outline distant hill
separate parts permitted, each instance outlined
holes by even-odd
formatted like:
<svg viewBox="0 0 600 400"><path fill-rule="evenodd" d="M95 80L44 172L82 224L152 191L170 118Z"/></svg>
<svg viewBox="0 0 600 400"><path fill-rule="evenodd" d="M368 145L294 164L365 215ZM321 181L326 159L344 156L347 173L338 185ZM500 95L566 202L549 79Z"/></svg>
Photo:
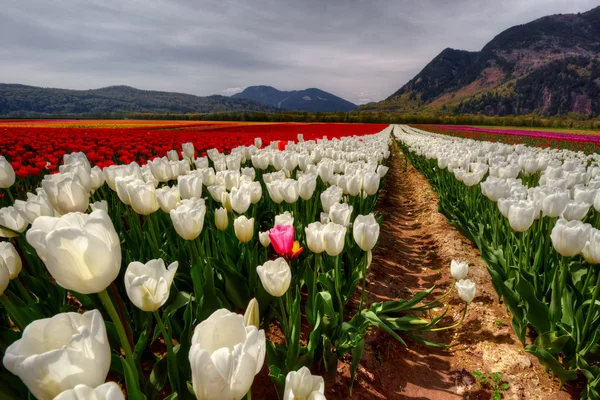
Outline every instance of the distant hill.
<svg viewBox="0 0 600 400"><path fill-rule="evenodd" d="M273 112L277 109L246 99L215 95L204 97L181 93L141 90L126 86L113 86L99 89L81 90L76 90L45 88L15 84L0 84L0 115L17 115L23 113L31 113L52 115L124 112L181 113L205 113L251 111Z"/></svg>
<svg viewBox="0 0 600 400"><path fill-rule="evenodd" d="M585 13L547 16L526 24L515 26L499 34L479 52L472 52L447 48L436 57L415 77L385 100L373 105L360 106L357 111L417 112L482 113L489 115L525 114L534 113L547 116L562 115L572 112L590 115L600 115L600 6Z"/></svg>
<svg viewBox="0 0 600 400"><path fill-rule="evenodd" d="M249 99L278 109L291 110L314 112L348 112L356 108L356 105L350 102L332 94L316 88L311 88L303 90L285 91L281 91L270 86L250 86L243 91L232 96L233 98L242 99Z"/></svg>

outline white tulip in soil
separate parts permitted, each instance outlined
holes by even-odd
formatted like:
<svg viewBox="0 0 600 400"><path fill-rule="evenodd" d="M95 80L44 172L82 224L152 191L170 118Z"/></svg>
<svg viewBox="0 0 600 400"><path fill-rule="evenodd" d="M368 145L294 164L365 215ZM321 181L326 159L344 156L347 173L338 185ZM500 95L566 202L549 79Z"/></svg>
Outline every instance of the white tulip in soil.
<svg viewBox="0 0 600 400"><path fill-rule="evenodd" d="M121 264L121 251L120 240L107 213L101 210L95 210L91 214L75 213L69 213L59 218L55 217L40 217L36 219L26 234L27 240L35 250L56 282L64 288L84 294L97 293L105 289L117 278Z"/></svg>
<svg viewBox="0 0 600 400"><path fill-rule="evenodd" d="M242 399L251 388L255 376L262 369L266 352L266 342L264 330L259 330L253 325L245 325L243 316L224 309L219 309L196 327L191 342L189 357L192 373L192 386L198 399L213 400L229 399L236 400Z"/></svg>
<svg viewBox="0 0 600 400"><path fill-rule="evenodd" d="M468 279L463 279L456 282L456 286L459 296L462 300L468 304L473 300L476 294L476 284L472 281Z"/></svg>
<svg viewBox="0 0 600 400"><path fill-rule="evenodd" d="M96 387L104 383L111 363L111 354L104 321L98 310L92 310L81 314L71 312L58 314L50 318L37 320L28 325L23 332L22 337L7 348L4 355L3 363L7 370L19 377L38 400L50 400L65 390L72 389L81 384Z"/></svg>
<svg viewBox="0 0 600 400"><path fill-rule="evenodd" d="M324 380L321 376L311 375L310 371L307 367L303 367L296 371L292 371L287 374L285 381L285 386L283 400L324 400Z"/></svg>
<svg viewBox="0 0 600 400"><path fill-rule="evenodd" d="M129 264L125 273L125 287L128 297L135 306L144 311L149 312L154 312L164 305L169 296L171 285L178 267L178 261L172 263L167 267L162 259L149 260L145 265L139 262L133 262Z"/></svg>
<svg viewBox="0 0 600 400"><path fill-rule="evenodd" d="M468 274L469 266L467 262L462 261L452 260L451 263L451 274L454 279L458 281L463 279L466 278L467 274Z"/></svg>

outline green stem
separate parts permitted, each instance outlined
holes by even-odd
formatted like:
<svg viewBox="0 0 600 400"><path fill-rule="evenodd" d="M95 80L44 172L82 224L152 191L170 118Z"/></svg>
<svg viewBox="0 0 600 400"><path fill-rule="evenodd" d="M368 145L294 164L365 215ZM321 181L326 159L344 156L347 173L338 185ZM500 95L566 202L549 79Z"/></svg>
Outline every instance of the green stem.
<svg viewBox="0 0 600 400"><path fill-rule="evenodd" d="M18 276L17 278L13 280L13 281L17 287L17 288L20 293L24 298L30 305L35 304L35 301L28 292L23 285Z"/></svg>
<svg viewBox="0 0 600 400"><path fill-rule="evenodd" d="M600 273L598 276L590 305L589 306L588 311L582 332L581 338L578 340L577 349L579 351L580 346L585 340L586 335L592 321L592 318L596 310L596 301L600 292Z"/></svg>
<svg viewBox="0 0 600 400"><path fill-rule="evenodd" d="M175 358L175 354L173 350L173 345L172 340L170 335L167 331L164 323L158 311L154 311L153 314L156 320L160 330L162 334L167 347L168 375L172 390L178 392L180 391L179 384L178 364Z"/></svg>
<svg viewBox="0 0 600 400"><path fill-rule="evenodd" d="M452 325L444 327L438 328L429 329L428 331L433 332L446 330L455 328L459 326L464 320L465 319L469 303L466 303L463 312L461 319L456 323Z"/></svg>
<svg viewBox="0 0 600 400"><path fill-rule="evenodd" d="M132 371L136 376L136 384L139 384L139 380L137 374L138 369L137 369L131 348L123 325L108 293L106 289L98 293L98 295L105 308L112 320L114 324L122 346L125 353L125 357Z"/></svg>
<svg viewBox="0 0 600 400"><path fill-rule="evenodd" d="M9 299L4 295L0 295L0 303L2 304L9 315L10 318L20 331L22 332L28 324L22 319L20 314Z"/></svg>
<svg viewBox="0 0 600 400"><path fill-rule="evenodd" d="M447 292L445 293L440 297L430 302L424 304L425 307L427 307L436 303L441 303L441 299L442 300L447 297L451 293L455 286L456 280L454 280L451 285L451 286Z"/></svg>
<svg viewBox="0 0 600 400"><path fill-rule="evenodd" d="M11 202L11 205L13 205L15 201L11 191L10 188L7 188L6 190L8 194L8 196Z"/></svg>
<svg viewBox="0 0 600 400"><path fill-rule="evenodd" d="M280 309L281 316L281 320L282 328L284 332L284 336L286 339L286 345L290 346L289 345L288 340L289 340L288 331L288 327L287 316L285 308L282 297L278 297L278 301Z"/></svg>
<svg viewBox="0 0 600 400"><path fill-rule="evenodd" d="M154 256L158 258L159 256L160 258L160 247L157 240L156 231L152 217L152 215L148 215L144 217L147 222L148 220L148 226L150 233L151 241L154 246L155 255Z"/></svg>

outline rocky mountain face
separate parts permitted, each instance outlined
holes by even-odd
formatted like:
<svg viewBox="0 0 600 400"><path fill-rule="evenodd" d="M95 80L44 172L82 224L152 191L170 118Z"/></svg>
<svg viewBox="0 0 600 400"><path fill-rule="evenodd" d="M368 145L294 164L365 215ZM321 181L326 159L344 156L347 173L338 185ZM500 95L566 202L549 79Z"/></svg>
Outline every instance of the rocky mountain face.
<svg viewBox="0 0 600 400"><path fill-rule="evenodd" d="M252 100L278 109L302 111L315 112L348 112L356 108L356 105L350 102L332 94L316 88L311 88L303 90L285 91L281 91L270 86L250 86L243 91L232 96L234 98L240 98Z"/></svg>
<svg viewBox="0 0 600 400"><path fill-rule="evenodd" d="M413 112L482 113L489 115L515 115L533 113L547 116L568 114L572 112L589 115L600 115L600 6L585 13L550 15L520 26L511 27L498 35L479 52L471 52L447 48L436 57L415 77L385 100L373 105L360 106L358 110L367 111Z"/></svg>

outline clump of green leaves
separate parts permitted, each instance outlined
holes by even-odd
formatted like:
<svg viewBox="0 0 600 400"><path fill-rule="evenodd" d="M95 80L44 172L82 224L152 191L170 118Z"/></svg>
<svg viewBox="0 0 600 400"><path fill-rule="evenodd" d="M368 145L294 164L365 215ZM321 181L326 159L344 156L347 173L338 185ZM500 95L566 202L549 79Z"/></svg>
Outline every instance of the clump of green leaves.
<svg viewBox="0 0 600 400"><path fill-rule="evenodd" d="M502 392L509 389L510 385L506 382L502 382L503 373L497 373L487 374L477 370L473 370L472 374L480 385L484 388L492 389L492 400L502 400Z"/></svg>

